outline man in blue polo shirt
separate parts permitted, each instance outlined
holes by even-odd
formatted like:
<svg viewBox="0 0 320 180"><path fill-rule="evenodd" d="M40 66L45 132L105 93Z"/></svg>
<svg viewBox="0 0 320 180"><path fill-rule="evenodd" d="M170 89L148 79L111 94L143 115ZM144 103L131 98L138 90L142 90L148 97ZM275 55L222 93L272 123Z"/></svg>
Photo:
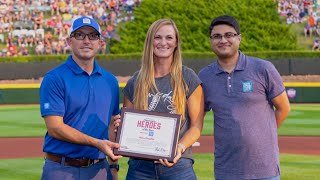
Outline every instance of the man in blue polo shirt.
<svg viewBox="0 0 320 180"><path fill-rule="evenodd" d="M112 151L112 148L118 148L119 144L108 141L108 132L113 132L113 125L109 127L111 116L119 114L119 92L117 79L111 74L98 65L94 57L101 46L103 42L100 38L101 29L97 22L91 18L84 16L73 21L67 40L68 45L72 48L72 53L67 59L65 63L48 72L42 82L40 89L40 104L41 114L44 119L48 131L45 136L43 148L46 160L43 169L42 179L106 179L109 166L106 160L106 155L115 161L122 156L115 156Z"/></svg>
<svg viewBox="0 0 320 180"><path fill-rule="evenodd" d="M211 64L200 71L199 76L203 83L205 98L205 111L213 110L214 114L215 159L214 163L215 179L225 179L229 180L250 179L277 180L280 179L280 173L279 152L277 134L277 129L285 119L290 110L290 106L281 77L275 68L270 62L256 58L247 56L239 51L239 47L241 39L239 24L233 17L225 15L213 19L209 28L212 49L218 58L217 62Z"/></svg>

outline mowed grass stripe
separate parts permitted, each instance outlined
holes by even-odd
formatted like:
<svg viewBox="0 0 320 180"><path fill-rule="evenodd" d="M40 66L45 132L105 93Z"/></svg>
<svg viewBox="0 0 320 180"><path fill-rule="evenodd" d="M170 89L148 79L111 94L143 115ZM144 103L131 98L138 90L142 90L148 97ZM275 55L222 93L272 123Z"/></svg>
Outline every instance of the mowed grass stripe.
<svg viewBox="0 0 320 180"><path fill-rule="evenodd" d="M11 106L0 106L0 137L22 137L27 136L25 137L36 136L44 136L46 129L44 121L41 116L40 113L39 109L39 105L19 105L15 106L9 105Z"/></svg>
<svg viewBox="0 0 320 180"><path fill-rule="evenodd" d="M16 180L24 179L33 180L40 179L42 171L43 162L44 162L43 158L28 158L24 159L12 159L0 160L0 169L1 179L5 179ZM208 179L212 179L213 175L213 154L194 154L195 163L194 168L197 175L199 179L203 179L204 180ZM128 158L125 157L119 160L120 168L119 174L119 179L125 179L126 173L127 173L128 163L127 165Z"/></svg>
<svg viewBox="0 0 320 180"><path fill-rule="evenodd" d="M320 179L320 156L291 155L285 154L280 154L281 174L281 180L316 180ZM5 159L0 160L0 169L1 179L19 180L21 179L36 180L40 178L42 171L43 162L44 162L43 158L27 158L25 159ZM195 163L194 168L198 179L203 180L212 180L214 171L213 166L214 161L213 154L194 154ZM127 164L128 158L123 158L119 160L120 167L119 175L119 179L124 179L127 172L128 165Z"/></svg>
<svg viewBox="0 0 320 180"><path fill-rule="evenodd" d="M320 179L320 156L314 156L294 155L282 154L280 155L281 175L281 180L316 180Z"/></svg>
<svg viewBox="0 0 320 180"><path fill-rule="evenodd" d="M39 105L0 105L0 137L10 137L33 136L42 136L45 134L46 130L44 122L40 114ZM279 130L279 135L293 135L297 136L301 135L316 136L320 136L320 104L291 104L292 109L288 117L282 125ZM213 112L208 112L204 118L203 135L213 135Z"/></svg>
<svg viewBox="0 0 320 180"><path fill-rule="evenodd" d="M289 115L282 125L279 130L279 135L288 135L315 136L319 136L320 134L320 104L291 104L291 111Z"/></svg>

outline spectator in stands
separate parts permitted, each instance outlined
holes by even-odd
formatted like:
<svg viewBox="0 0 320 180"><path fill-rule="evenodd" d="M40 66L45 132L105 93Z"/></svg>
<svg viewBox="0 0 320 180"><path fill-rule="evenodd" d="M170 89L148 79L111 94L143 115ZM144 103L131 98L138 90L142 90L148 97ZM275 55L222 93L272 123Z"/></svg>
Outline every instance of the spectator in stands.
<svg viewBox="0 0 320 180"><path fill-rule="evenodd" d="M103 14L100 18L100 24L103 25L107 25L108 21L108 15L106 12L104 13Z"/></svg>
<svg viewBox="0 0 320 180"><path fill-rule="evenodd" d="M67 4L64 0L60 0L58 3L59 9L59 13L60 11L59 15L60 13L63 14L67 12Z"/></svg>
<svg viewBox="0 0 320 180"><path fill-rule="evenodd" d="M20 20L20 16L19 12L15 12L13 17L13 21L19 21Z"/></svg>
<svg viewBox="0 0 320 180"><path fill-rule="evenodd" d="M49 55L53 54L52 53L52 48L50 44L46 44L45 42L44 50L44 54Z"/></svg>
<svg viewBox="0 0 320 180"><path fill-rule="evenodd" d="M110 40L111 39L114 31L114 25L110 23L111 24L108 24L106 28L107 32L107 36Z"/></svg>
<svg viewBox="0 0 320 180"><path fill-rule="evenodd" d="M127 9L126 8L127 17L129 21L132 20L132 14L135 3L135 1L133 0L127 0L125 4Z"/></svg>
<svg viewBox="0 0 320 180"><path fill-rule="evenodd" d="M10 56L16 56L17 54L17 46L13 43L9 43L8 47L8 51L10 54Z"/></svg>
<svg viewBox="0 0 320 180"><path fill-rule="evenodd" d="M51 4L51 16L58 15L59 15L59 7L58 0L53 0Z"/></svg>
<svg viewBox="0 0 320 180"><path fill-rule="evenodd" d="M110 23L115 26L116 26L116 22L117 14L115 10L113 8L110 13L107 15L109 15Z"/></svg>
<svg viewBox="0 0 320 180"><path fill-rule="evenodd" d="M290 13L288 13L286 23L288 24L292 24L294 22L293 15Z"/></svg>
<svg viewBox="0 0 320 180"><path fill-rule="evenodd" d="M68 45L66 41L64 41L64 44L62 46L63 50L63 54L70 53L71 49L72 48Z"/></svg>
<svg viewBox="0 0 320 180"><path fill-rule="evenodd" d="M65 46L64 42L66 42L62 39L61 38L58 42L57 47L56 45L56 50L57 54L61 54L63 51L63 47Z"/></svg>
<svg viewBox="0 0 320 180"><path fill-rule="evenodd" d="M312 35L312 28L309 23L310 22L307 22L304 27L304 33L305 37L309 36L310 38Z"/></svg>
<svg viewBox="0 0 320 180"><path fill-rule="evenodd" d="M318 21L316 27L315 26L315 31L317 36L320 37L320 21Z"/></svg>
<svg viewBox="0 0 320 180"><path fill-rule="evenodd" d="M12 35L8 35L6 39L6 44L7 48L10 44L13 44L13 36Z"/></svg>
<svg viewBox="0 0 320 180"><path fill-rule="evenodd" d="M46 24L46 28L54 28L56 25L56 16L54 16L50 19L47 19Z"/></svg>
<svg viewBox="0 0 320 180"><path fill-rule="evenodd" d="M63 29L62 33L64 34L68 34L68 32L71 26L71 22L69 25L69 22L65 22L65 20L63 24Z"/></svg>
<svg viewBox="0 0 320 180"><path fill-rule="evenodd" d="M44 16L43 12L40 12L35 18L34 24L34 28L35 30L38 29L42 29L43 27L44 20Z"/></svg>
<svg viewBox="0 0 320 180"><path fill-rule="evenodd" d="M35 45L35 37L31 36L27 37L26 36L24 43L25 41L26 46L29 47L27 46L32 47Z"/></svg>
<svg viewBox="0 0 320 180"><path fill-rule="evenodd" d="M4 15L1 15L0 18L0 31L3 32L9 32L13 30L13 24L9 17Z"/></svg>
<svg viewBox="0 0 320 180"><path fill-rule="evenodd" d="M35 20L37 16L37 14L35 10L31 11L30 15L30 19L28 20L32 20L30 21L35 22Z"/></svg>
<svg viewBox="0 0 320 180"><path fill-rule="evenodd" d="M315 25L315 19L314 14L311 14L308 19L308 21L309 25L313 28Z"/></svg>
<svg viewBox="0 0 320 180"><path fill-rule="evenodd" d="M126 13L128 14L132 14L133 8L135 4L135 1L133 0L127 0L125 4L126 6Z"/></svg>
<svg viewBox="0 0 320 180"><path fill-rule="evenodd" d="M312 49L312 51L319 50L320 50L320 39L318 38L317 37L314 41Z"/></svg>
<svg viewBox="0 0 320 180"><path fill-rule="evenodd" d="M105 11L104 6L98 5L95 16L96 19L100 19L101 21L103 14L104 16L104 14L106 10ZM100 21L99 23L101 23Z"/></svg>
<svg viewBox="0 0 320 180"><path fill-rule="evenodd" d="M110 10L116 10L116 1L114 0L109 0L108 7Z"/></svg>
<svg viewBox="0 0 320 180"><path fill-rule="evenodd" d="M21 55L24 56L28 56L29 54L28 48L23 44L22 45L20 49Z"/></svg>
<svg viewBox="0 0 320 180"><path fill-rule="evenodd" d="M136 7L140 6L142 0L135 0L135 5Z"/></svg>
<svg viewBox="0 0 320 180"><path fill-rule="evenodd" d="M42 41L39 41L35 48L36 55L42 55L44 52L44 46Z"/></svg>
<svg viewBox="0 0 320 180"><path fill-rule="evenodd" d="M51 42L53 38L53 33L52 35L51 31L47 31L47 32L44 37L44 40L46 44L50 44L50 42Z"/></svg>

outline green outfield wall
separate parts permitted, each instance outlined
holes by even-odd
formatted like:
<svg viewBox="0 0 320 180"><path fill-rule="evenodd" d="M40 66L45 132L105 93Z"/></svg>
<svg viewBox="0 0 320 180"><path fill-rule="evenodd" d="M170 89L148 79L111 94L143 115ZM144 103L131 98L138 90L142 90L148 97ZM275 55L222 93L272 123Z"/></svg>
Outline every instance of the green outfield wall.
<svg viewBox="0 0 320 180"><path fill-rule="evenodd" d="M0 84L0 104L38 104L39 102L39 91L40 85L38 84ZM120 96L120 100L123 101L123 95L121 92L123 88L125 85L125 83L120 83L119 86Z"/></svg>
<svg viewBox="0 0 320 180"><path fill-rule="evenodd" d="M0 104L39 104L39 90L40 84L0 84ZM320 82L310 82L306 83L298 82L293 82L291 83L285 83L286 90L289 98L290 102L295 103L320 103ZM123 100L123 95L121 91L125 85L125 83L119 83L120 99L121 103Z"/></svg>

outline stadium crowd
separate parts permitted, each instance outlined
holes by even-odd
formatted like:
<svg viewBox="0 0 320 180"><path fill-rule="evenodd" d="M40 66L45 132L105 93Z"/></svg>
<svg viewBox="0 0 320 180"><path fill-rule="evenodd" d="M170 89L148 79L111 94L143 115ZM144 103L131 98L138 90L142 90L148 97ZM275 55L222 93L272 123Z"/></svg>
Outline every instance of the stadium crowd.
<svg viewBox="0 0 320 180"><path fill-rule="evenodd" d="M63 54L68 53L70 49L65 40L68 35L68 31L71 25L73 19L84 15L92 17L98 21L102 29L102 36L107 44L109 39L121 40L120 39L115 30L118 24L121 22L134 20L133 11L135 7L140 5L141 0L96 0L92 1L84 0L0 0L0 57L15 56L26 56L30 54L42 55L43 54ZM106 53L106 45L99 53Z"/></svg>
<svg viewBox="0 0 320 180"><path fill-rule="evenodd" d="M278 0L278 13L282 16L286 17L286 23L288 24L299 23L303 23L304 25L303 32L305 37L309 37L313 38L313 43L312 50L319 50L320 48L320 20L319 15L320 9L319 5L320 1L318 0Z"/></svg>
<svg viewBox="0 0 320 180"><path fill-rule="evenodd" d="M118 23L125 21L131 21L135 19L132 13L135 7L140 5L141 0L95 0L91 1L87 0L0 0L0 57L13 56L26 56L30 54L42 55L43 54L64 54L69 52L69 47L66 43L65 39L68 35L68 31L71 25L72 19L85 15L89 16L97 20L102 28L102 36L105 40L105 47L101 49L101 53L109 52L106 46L110 39L120 40L119 36L115 31ZM278 4L278 13L282 16L286 17L286 24L300 23L304 23L304 36L314 38L314 43L311 50L320 49L320 19L318 14L320 10L318 6L320 0L277 0Z"/></svg>

